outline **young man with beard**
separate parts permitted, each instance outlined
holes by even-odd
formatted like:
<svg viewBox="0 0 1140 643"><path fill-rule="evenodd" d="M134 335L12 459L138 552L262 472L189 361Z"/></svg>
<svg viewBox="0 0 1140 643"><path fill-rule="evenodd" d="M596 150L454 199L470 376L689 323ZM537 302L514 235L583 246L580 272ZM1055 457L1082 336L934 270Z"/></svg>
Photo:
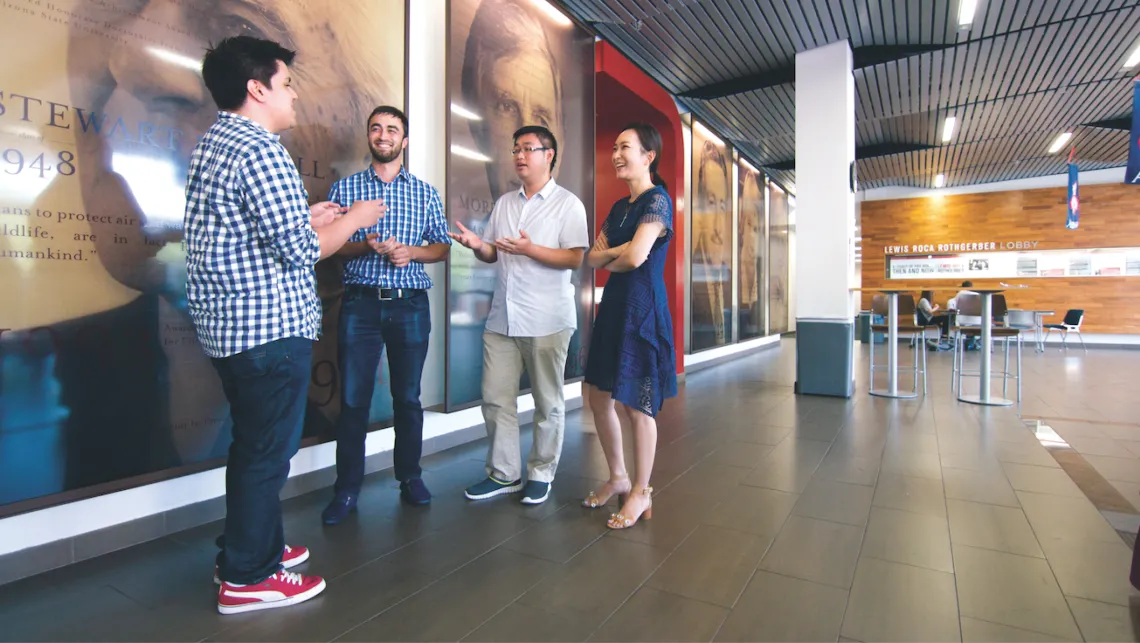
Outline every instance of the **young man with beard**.
<svg viewBox="0 0 1140 643"><path fill-rule="evenodd" d="M337 426L337 476L333 499L321 514L326 525L340 524L356 507L364 476L365 442L371 402L382 352L387 348L395 426L394 469L402 501L414 505L428 504L432 498L421 478L420 460L422 445L423 412L420 400L421 377L428 350L430 327L428 291L433 285L423 265L445 260L450 248L447 223L437 189L410 174L400 161L407 144L407 119L403 111L389 105L375 108L367 121L367 134L373 161L367 169L334 183L328 200L349 207L358 200L383 199L388 214L376 225L358 230L338 254L347 258L344 273L345 286L339 324L339 360L341 374L341 410Z"/></svg>
<svg viewBox="0 0 1140 643"><path fill-rule="evenodd" d="M514 132L512 156L521 188L497 199L482 238L458 223L461 232L450 236L474 252L478 260L496 265L496 286L484 334L483 413L491 443L487 460L487 478L467 488L466 497L474 501L523 490L523 504L540 504L548 498L562 448L565 421L564 376L569 342L577 324L572 273L580 267L590 242L586 212L583 203L569 191L557 185L551 176L557 160L557 140L548 128L529 125ZM527 464L527 484L522 485L517 400L523 367L530 376L535 403L533 444Z"/></svg>
<svg viewBox="0 0 1140 643"><path fill-rule="evenodd" d="M279 497L301 438L314 343L320 331L321 309L315 288L313 265L337 251L358 228L374 225L384 214L383 202L360 200L347 210L327 201L311 207L296 166L278 134L297 125L290 66L296 54L274 42L241 36L223 40L204 56L201 76L219 110L216 122L205 133L191 155L186 191L185 230L188 305L198 338L220 377L233 422L226 476L226 520L217 561L218 611L227 614L286 606L308 600L325 589L324 579L284 571L308 559L308 549L285 545Z"/></svg>

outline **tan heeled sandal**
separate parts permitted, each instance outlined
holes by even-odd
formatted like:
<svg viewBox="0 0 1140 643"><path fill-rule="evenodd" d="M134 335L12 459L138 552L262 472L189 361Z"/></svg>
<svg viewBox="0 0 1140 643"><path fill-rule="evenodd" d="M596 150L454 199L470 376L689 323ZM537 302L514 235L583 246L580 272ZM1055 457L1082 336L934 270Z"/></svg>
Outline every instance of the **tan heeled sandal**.
<svg viewBox="0 0 1140 643"><path fill-rule="evenodd" d="M603 506L616 494L620 504L624 504L624 498L630 492L616 492L612 491L618 486L614 483L630 482L630 478L627 476L621 478L608 480L606 484L610 487L611 492L603 498L598 495L595 491L591 490L588 495L582 502L583 506L589 508L597 508Z"/></svg>
<svg viewBox="0 0 1140 643"><path fill-rule="evenodd" d="M620 512L612 514L606 525L611 529L626 529L631 527L637 523L642 517L649 521L652 517L652 487L646 487L639 490L631 491L631 494L642 494L650 501L638 516L632 517L626 515Z"/></svg>

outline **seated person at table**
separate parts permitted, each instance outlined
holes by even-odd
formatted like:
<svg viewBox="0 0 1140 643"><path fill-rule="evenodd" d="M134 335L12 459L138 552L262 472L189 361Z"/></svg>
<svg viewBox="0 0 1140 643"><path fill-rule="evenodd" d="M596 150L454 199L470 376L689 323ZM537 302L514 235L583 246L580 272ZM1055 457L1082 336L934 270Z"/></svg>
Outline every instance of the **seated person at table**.
<svg viewBox="0 0 1140 643"><path fill-rule="evenodd" d="M970 290L973 286L972 281L964 281L961 285L962 290L957 293L955 297L948 302L948 310L958 310L958 299L964 295L978 295L977 292ZM965 326L980 327L983 319L979 316L957 315L957 325L961 327ZM967 350L976 350L980 341L978 338L971 338L966 345Z"/></svg>
<svg viewBox="0 0 1140 643"><path fill-rule="evenodd" d="M919 326L936 326L940 328L940 335L939 340L927 340L927 345L934 350L940 348L940 339L948 337L949 333L950 315L935 315L941 308L932 302L934 295L933 291L927 290L921 292L917 307L917 322Z"/></svg>

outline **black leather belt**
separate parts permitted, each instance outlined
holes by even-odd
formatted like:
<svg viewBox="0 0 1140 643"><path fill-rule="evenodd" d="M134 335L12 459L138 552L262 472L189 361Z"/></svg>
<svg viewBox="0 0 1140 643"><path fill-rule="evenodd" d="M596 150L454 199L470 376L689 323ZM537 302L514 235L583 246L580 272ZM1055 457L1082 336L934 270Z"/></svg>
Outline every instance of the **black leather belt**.
<svg viewBox="0 0 1140 643"><path fill-rule="evenodd" d="M410 298L426 291L422 289L392 289L380 288L351 284L346 284L345 289L345 293L353 293L383 301Z"/></svg>

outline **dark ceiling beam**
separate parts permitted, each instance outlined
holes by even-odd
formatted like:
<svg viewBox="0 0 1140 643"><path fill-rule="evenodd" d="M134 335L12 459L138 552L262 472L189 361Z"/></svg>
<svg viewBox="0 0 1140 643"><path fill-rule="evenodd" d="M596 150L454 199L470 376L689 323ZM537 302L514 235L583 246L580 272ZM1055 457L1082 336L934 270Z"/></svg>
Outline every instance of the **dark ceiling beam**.
<svg viewBox="0 0 1140 643"><path fill-rule="evenodd" d="M883 143L856 147L855 155L856 161L866 159L926 150L936 148L934 145L910 143ZM764 164L764 167L774 170L795 170L795 159L773 163Z"/></svg>
<svg viewBox="0 0 1140 643"><path fill-rule="evenodd" d="M760 73L715 83L684 92L678 95L682 98L709 100L795 82L795 68L793 64ZM857 47L852 50L854 68L859 69L934 51L947 49L957 45L956 44L875 45Z"/></svg>
<svg viewBox="0 0 1140 643"><path fill-rule="evenodd" d="M1131 131L1132 115L1122 117L1102 120L1083 124L1085 126L1098 128Z"/></svg>

